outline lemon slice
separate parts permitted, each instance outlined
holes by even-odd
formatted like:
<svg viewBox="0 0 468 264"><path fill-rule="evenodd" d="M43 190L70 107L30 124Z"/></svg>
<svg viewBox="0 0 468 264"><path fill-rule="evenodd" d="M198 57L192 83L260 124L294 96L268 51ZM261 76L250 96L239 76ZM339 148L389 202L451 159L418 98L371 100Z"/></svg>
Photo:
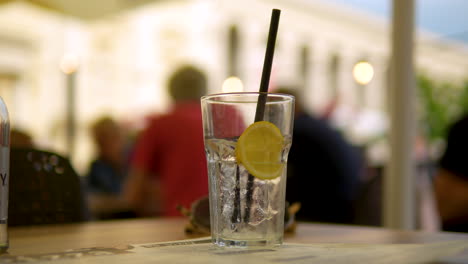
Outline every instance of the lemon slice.
<svg viewBox="0 0 468 264"><path fill-rule="evenodd" d="M284 138L279 129L273 123L266 121L260 121L252 124L244 131L238 140L236 148L236 156L238 163L240 163L246 168L249 173L258 178L263 179L274 179L281 175L284 165L281 161L282 150L284 143Z"/></svg>

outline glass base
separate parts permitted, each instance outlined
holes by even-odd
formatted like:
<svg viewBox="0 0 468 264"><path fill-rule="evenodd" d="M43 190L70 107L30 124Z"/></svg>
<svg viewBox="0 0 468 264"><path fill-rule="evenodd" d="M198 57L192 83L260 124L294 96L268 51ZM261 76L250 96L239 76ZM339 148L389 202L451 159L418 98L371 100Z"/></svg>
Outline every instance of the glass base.
<svg viewBox="0 0 468 264"><path fill-rule="evenodd" d="M220 238L213 238L212 240L215 245L219 247L228 248L260 248L277 247L281 245L283 241L281 240L283 239L269 240L236 240Z"/></svg>

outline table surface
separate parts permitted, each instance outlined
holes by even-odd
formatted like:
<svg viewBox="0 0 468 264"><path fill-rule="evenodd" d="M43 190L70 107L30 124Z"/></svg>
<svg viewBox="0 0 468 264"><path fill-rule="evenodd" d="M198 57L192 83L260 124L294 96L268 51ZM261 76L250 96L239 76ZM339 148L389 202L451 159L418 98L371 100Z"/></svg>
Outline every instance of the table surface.
<svg viewBox="0 0 468 264"><path fill-rule="evenodd" d="M154 218L150 219L134 219L90 222L75 224L45 226L15 227L9 229L10 247L8 251L10 255L19 255L40 254L63 251L73 249L96 247L121 247L133 244L138 244L179 240L193 238L185 234L184 229L189 220L181 218ZM296 231L285 236L285 242L294 243L367 243L371 244L418 243L425 243L460 240L468 241L468 233L430 232L404 231L380 228L356 226L309 223L298 223Z"/></svg>

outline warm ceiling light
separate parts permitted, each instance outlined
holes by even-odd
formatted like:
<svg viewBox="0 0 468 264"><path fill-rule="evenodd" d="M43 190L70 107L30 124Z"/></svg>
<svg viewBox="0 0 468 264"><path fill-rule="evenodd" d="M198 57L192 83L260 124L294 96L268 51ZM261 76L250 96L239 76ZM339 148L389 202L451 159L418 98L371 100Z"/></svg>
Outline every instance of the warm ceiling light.
<svg viewBox="0 0 468 264"><path fill-rule="evenodd" d="M222 86L222 90L224 93L237 92L242 92L243 90L243 84L241 80L237 77L233 76L231 76L224 81Z"/></svg>
<svg viewBox="0 0 468 264"><path fill-rule="evenodd" d="M356 63L353 68L353 76L356 82L362 85L366 85L367 84L373 79L374 73L374 68L369 62L363 61Z"/></svg>
<svg viewBox="0 0 468 264"><path fill-rule="evenodd" d="M69 74L74 73L77 69L79 65L79 59L77 55L76 54L68 53L70 54L66 54L63 56L59 66L61 71L65 73L65 74Z"/></svg>

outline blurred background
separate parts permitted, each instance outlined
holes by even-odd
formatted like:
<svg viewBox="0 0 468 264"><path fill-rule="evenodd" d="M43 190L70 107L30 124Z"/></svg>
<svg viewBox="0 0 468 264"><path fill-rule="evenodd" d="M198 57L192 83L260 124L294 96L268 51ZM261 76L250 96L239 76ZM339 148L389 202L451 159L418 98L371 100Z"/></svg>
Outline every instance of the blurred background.
<svg viewBox="0 0 468 264"><path fill-rule="evenodd" d="M271 8L280 8L282 13L271 80L271 89L284 84L293 84L300 89L301 99L308 111L327 118L354 144L363 147L370 163L377 166L384 163L388 157L388 68L390 61L390 1L342 0L327 1L311 0L172 0L102 0L98 1L36 0L9 1L0 0L0 93L8 106L13 127L30 135L35 145L56 151L70 157L77 171L83 174L95 153L89 131L90 124L100 116L107 115L120 121L129 132L142 130L149 115L166 112L171 103L165 88L168 74L179 65L187 63L195 64L209 75L209 93L240 90L249 91L258 90L266 43ZM443 149L448 126L468 108L468 23L461 12L468 9L468 2L460 0L426 0L417 2L417 35L415 43L418 100L415 108L418 114L418 147L433 160L437 160Z"/></svg>

